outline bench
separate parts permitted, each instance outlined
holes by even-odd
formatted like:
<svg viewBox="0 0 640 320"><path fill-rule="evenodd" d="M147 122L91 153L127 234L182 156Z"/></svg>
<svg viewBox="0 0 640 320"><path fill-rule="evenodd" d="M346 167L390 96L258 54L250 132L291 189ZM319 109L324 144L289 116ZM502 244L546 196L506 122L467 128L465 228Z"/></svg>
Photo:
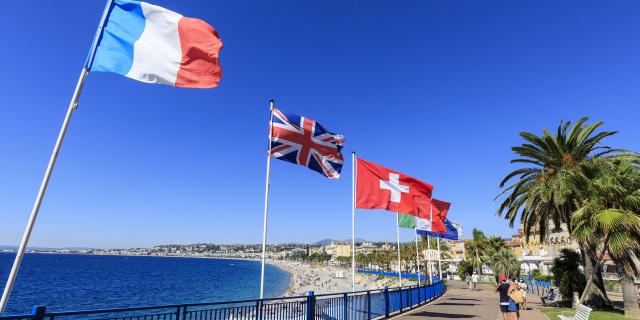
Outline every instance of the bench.
<svg viewBox="0 0 640 320"><path fill-rule="evenodd" d="M565 316L563 311L562 315L558 315L558 317L562 320L588 320L592 309L584 305L580 304L579 304L577 308L574 316Z"/></svg>

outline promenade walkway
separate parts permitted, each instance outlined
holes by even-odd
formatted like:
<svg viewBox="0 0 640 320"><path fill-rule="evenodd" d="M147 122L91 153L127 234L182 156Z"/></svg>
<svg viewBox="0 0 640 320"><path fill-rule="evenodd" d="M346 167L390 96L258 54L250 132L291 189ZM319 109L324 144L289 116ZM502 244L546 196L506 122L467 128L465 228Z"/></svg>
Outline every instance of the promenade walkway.
<svg viewBox="0 0 640 320"><path fill-rule="evenodd" d="M454 319L495 320L501 320L502 316L498 309L498 295L494 292L494 288L490 286L481 285L478 291L470 291L465 283L460 281L448 281L448 290L446 294L438 300L430 304L394 318L399 320ZM546 318L535 309L539 304L539 300L536 296L533 300L529 309L521 312L520 320L545 320Z"/></svg>

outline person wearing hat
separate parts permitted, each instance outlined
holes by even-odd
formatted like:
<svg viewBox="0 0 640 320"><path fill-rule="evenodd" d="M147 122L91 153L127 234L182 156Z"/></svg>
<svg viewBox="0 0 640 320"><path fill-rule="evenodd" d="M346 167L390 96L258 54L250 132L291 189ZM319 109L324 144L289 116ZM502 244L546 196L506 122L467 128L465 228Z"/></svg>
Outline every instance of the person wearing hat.
<svg viewBox="0 0 640 320"><path fill-rule="evenodd" d="M516 313L511 310L512 309L513 300L509 297L509 293L514 290L516 290L514 285L508 282L505 274L500 274L499 279L501 284L495 289L499 294L499 300L500 310L502 314L504 320L516 320Z"/></svg>

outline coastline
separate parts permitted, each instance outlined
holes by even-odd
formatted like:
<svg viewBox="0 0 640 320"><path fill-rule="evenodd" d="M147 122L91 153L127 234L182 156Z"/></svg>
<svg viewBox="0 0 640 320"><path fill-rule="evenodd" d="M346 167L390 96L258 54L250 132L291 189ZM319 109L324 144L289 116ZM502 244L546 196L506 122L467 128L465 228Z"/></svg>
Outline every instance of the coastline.
<svg viewBox="0 0 640 320"><path fill-rule="evenodd" d="M352 292L352 280L351 269L343 267L330 265L324 265L312 263L267 259L265 263L289 274L289 283L284 291L277 294L279 297L302 296L307 295L309 291L319 294L348 292ZM373 276L373 275L356 273L356 291L381 289L386 286L391 287L395 287L399 285L397 278ZM181 256L173 255L169 256L153 255L100 254L73 253L57 252L42 252L29 252L29 254L68 255L87 255L106 256L139 257L180 258L209 259L231 260L261 262L261 259L254 258L218 257L196 256ZM403 279L402 285L413 285L417 282L406 279Z"/></svg>
<svg viewBox="0 0 640 320"><path fill-rule="evenodd" d="M307 295L310 290L317 294L352 292L352 274L350 268L326 265L320 265L312 263L305 263L290 261L272 260L266 262L272 265L286 271L291 275L290 280L289 287L282 296L302 296ZM385 286L394 287L398 286L398 278L382 277L357 273L355 291L383 289ZM416 284L416 282L408 279L403 279L403 286Z"/></svg>

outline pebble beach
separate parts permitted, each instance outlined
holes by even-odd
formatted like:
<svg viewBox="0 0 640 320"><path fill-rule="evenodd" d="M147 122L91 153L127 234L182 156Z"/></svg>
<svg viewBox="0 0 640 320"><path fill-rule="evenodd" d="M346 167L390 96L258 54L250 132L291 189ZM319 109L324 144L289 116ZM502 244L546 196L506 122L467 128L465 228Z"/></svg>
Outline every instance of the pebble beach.
<svg viewBox="0 0 640 320"><path fill-rule="evenodd" d="M352 291L352 274L350 268L338 266L320 265L289 261L270 261L269 263L290 273L291 277L289 287L283 296L294 296L307 295L310 290L316 294L346 292ZM393 287L398 286L398 278L381 277L363 274L356 274L356 290L371 290L384 288L386 286ZM404 279L402 285L412 285L416 282Z"/></svg>

